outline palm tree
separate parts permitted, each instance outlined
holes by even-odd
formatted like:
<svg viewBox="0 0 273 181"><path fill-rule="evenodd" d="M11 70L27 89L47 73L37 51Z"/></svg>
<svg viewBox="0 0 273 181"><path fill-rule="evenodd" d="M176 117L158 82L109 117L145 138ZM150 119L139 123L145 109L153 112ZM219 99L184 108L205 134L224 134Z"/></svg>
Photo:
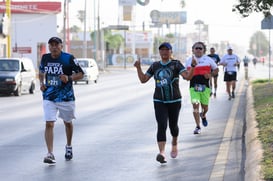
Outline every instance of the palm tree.
<svg viewBox="0 0 273 181"><path fill-rule="evenodd" d="M106 44L106 49L107 53L110 51L119 53L120 46L121 47L124 43L124 39L120 34L116 34L112 35L111 30L103 29L103 34L104 32L103 38L104 36L104 41ZM91 34L91 37L94 41L96 38L97 31L93 31Z"/></svg>
<svg viewBox="0 0 273 181"><path fill-rule="evenodd" d="M84 22L85 12L84 10L79 10L77 16L77 17L80 21L82 24Z"/></svg>
<svg viewBox="0 0 273 181"><path fill-rule="evenodd" d="M180 3L181 8L184 8L186 5L185 0L181 0Z"/></svg>

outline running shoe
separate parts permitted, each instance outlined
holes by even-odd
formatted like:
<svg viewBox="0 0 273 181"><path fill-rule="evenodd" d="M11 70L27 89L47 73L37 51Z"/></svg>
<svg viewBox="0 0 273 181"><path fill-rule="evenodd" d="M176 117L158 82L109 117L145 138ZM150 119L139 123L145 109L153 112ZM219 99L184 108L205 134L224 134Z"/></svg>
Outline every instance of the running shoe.
<svg viewBox="0 0 273 181"><path fill-rule="evenodd" d="M206 121L206 117L203 117L203 113L200 113L200 118L202 119L202 123L205 128L208 124L207 119Z"/></svg>
<svg viewBox="0 0 273 181"><path fill-rule="evenodd" d="M178 154L178 151L171 151L170 154L171 158L176 158Z"/></svg>
<svg viewBox="0 0 273 181"><path fill-rule="evenodd" d="M44 157L44 161L42 162L50 164L55 164L56 162L54 155L52 153L48 153L46 157Z"/></svg>
<svg viewBox="0 0 273 181"><path fill-rule="evenodd" d="M193 133L196 134L200 134L201 132L201 128L200 127L196 127Z"/></svg>
<svg viewBox="0 0 273 181"><path fill-rule="evenodd" d="M167 163L167 161L166 161L164 156L162 154L158 154L156 158L156 160L162 164L165 163Z"/></svg>
<svg viewBox="0 0 273 181"><path fill-rule="evenodd" d="M230 94L228 100L231 100L232 98L232 96Z"/></svg>
<svg viewBox="0 0 273 181"><path fill-rule="evenodd" d="M72 147L73 146L66 146L65 149L65 158L67 161L72 159L73 158Z"/></svg>

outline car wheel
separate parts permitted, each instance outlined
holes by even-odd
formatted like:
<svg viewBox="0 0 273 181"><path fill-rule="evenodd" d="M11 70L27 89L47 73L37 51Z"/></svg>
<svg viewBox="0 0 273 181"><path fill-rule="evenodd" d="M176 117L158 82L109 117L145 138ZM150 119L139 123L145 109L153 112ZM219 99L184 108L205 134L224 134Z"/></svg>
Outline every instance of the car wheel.
<svg viewBox="0 0 273 181"><path fill-rule="evenodd" d="M15 91L14 94L16 96L21 96L21 85L19 85Z"/></svg>
<svg viewBox="0 0 273 181"><path fill-rule="evenodd" d="M94 81L96 84L98 81L98 77L99 79L98 75L97 77Z"/></svg>
<svg viewBox="0 0 273 181"><path fill-rule="evenodd" d="M29 91L30 94L34 94L35 90L35 85L32 81Z"/></svg>

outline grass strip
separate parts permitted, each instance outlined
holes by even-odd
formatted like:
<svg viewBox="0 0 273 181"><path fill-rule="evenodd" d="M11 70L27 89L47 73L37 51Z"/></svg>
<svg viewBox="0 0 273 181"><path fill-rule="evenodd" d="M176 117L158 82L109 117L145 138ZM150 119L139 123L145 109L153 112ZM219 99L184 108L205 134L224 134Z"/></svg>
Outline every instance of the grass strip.
<svg viewBox="0 0 273 181"><path fill-rule="evenodd" d="M258 137L262 144L263 150L264 150L263 155L262 166L262 170L264 178L264 180L269 181L273 181L273 82L263 79L259 79L252 82L253 87L254 105L255 110L257 114L256 115L256 119L258 123L259 133Z"/></svg>

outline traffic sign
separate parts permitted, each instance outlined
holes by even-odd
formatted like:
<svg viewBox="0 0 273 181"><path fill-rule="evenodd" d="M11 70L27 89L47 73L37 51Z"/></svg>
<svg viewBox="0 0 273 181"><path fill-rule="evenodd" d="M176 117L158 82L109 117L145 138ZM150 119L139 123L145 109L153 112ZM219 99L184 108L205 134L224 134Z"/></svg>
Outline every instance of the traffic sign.
<svg viewBox="0 0 273 181"><path fill-rule="evenodd" d="M272 15L270 15L266 17L261 21L261 29L273 29L273 20Z"/></svg>

